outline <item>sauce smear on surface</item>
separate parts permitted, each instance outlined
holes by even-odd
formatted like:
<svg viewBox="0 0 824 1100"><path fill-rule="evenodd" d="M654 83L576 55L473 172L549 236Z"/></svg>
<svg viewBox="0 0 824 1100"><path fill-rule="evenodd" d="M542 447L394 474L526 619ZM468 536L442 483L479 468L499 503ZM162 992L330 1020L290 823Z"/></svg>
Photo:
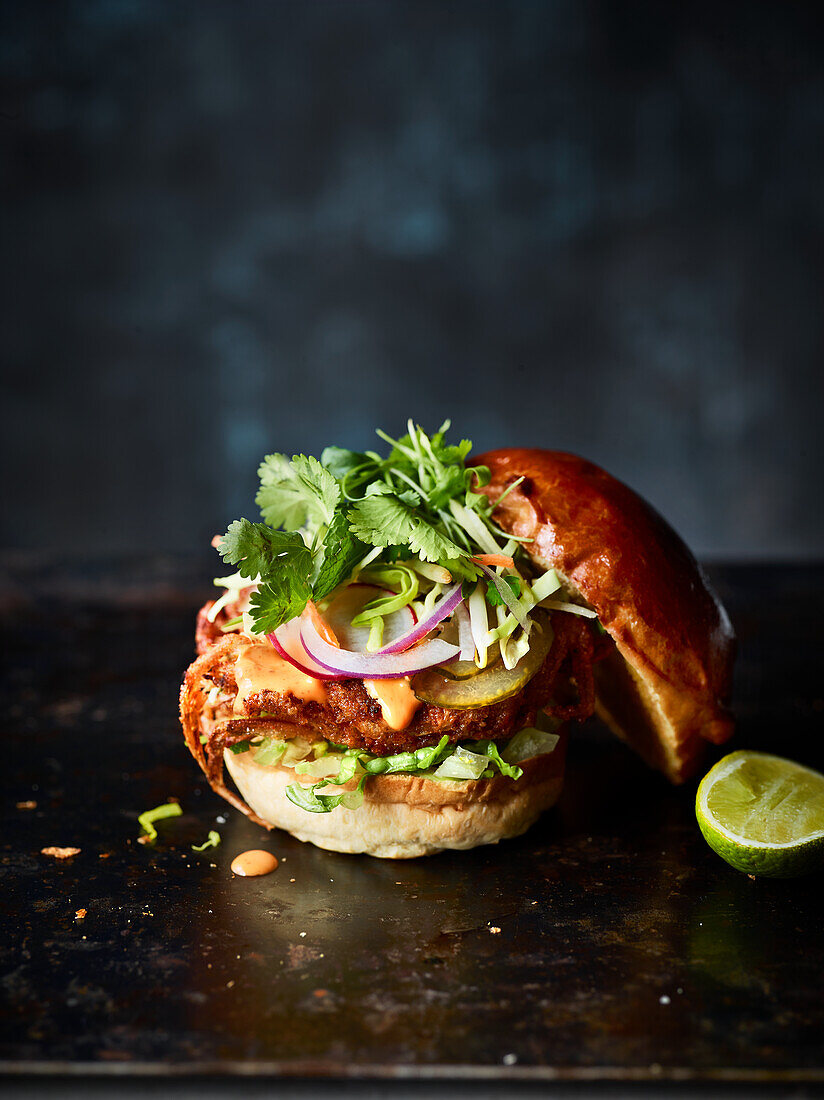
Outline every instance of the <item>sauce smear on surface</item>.
<svg viewBox="0 0 824 1100"><path fill-rule="evenodd" d="M423 704L415 696L410 684L409 676L393 679L363 680L364 687L368 694L380 704L384 721L392 730L402 730L408 726L417 710Z"/></svg>
<svg viewBox="0 0 824 1100"><path fill-rule="evenodd" d="M253 643L242 649L236 658L235 671L238 689L234 705L234 713L244 713L243 700L248 696L263 690L270 690L281 694L291 693L294 697L303 701L312 701L322 704L326 702L326 690L322 681L302 671L281 657L270 644Z"/></svg>
<svg viewBox="0 0 824 1100"><path fill-rule="evenodd" d="M232 874L242 877L255 877L272 873L278 866L278 859L266 850L249 850L236 856L232 862L231 867Z"/></svg>

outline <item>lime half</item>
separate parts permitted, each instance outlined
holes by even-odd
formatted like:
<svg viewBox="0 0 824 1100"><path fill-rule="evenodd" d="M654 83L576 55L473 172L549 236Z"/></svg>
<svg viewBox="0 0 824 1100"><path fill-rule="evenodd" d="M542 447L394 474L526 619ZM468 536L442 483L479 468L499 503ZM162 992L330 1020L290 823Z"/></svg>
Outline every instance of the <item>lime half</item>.
<svg viewBox="0 0 824 1100"><path fill-rule="evenodd" d="M810 872L824 860L824 775L780 757L751 751L736 751L726 756L711 769L699 785L696 798L696 815L700 829L711 848L736 869L749 874L776 877L792 877Z"/></svg>

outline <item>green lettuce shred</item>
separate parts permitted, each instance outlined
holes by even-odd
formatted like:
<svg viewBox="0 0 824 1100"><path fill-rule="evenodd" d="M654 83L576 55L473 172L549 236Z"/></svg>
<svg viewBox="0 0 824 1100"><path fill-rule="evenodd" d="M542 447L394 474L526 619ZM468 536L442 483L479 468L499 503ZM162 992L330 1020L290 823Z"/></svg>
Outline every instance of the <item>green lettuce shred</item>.
<svg viewBox="0 0 824 1100"><path fill-rule="evenodd" d="M168 802L149 810L145 811L138 816L138 822L147 838L145 842L152 843L157 839L158 833L154 826L154 822L168 818L180 816L183 812L178 802Z"/></svg>
<svg viewBox="0 0 824 1100"><path fill-rule="evenodd" d="M221 844L221 835L215 830L210 830L206 841L200 845L192 845L192 850L199 853L211 848L215 848Z"/></svg>
<svg viewBox="0 0 824 1100"><path fill-rule="evenodd" d="M293 768L298 775L310 776L318 780L309 786L294 782L285 789L290 802L309 812L326 814L339 806L350 809L357 809L363 802L365 783L371 776L402 773L420 775L442 781L474 780L493 777L498 774L516 781L522 777L523 771L519 764L532 757L552 752L560 739L554 729L559 723L542 717L539 721L544 728L528 727L516 733L502 749L490 739L451 745L445 734L436 745L384 756L330 742L301 743L269 739L253 746L255 763L273 766L281 763ZM323 787L344 786L356 779L356 789L335 794L322 794ZM320 761L328 762L325 770Z"/></svg>

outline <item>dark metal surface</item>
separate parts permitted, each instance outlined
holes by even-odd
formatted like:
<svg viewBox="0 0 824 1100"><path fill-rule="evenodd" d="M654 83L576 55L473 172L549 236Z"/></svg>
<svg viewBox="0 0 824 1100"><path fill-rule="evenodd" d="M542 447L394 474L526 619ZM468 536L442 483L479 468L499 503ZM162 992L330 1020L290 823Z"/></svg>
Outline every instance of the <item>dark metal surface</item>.
<svg viewBox="0 0 824 1100"><path fill-rule="evenodd" d="M163 559L71 568L8 559L2 587L5 680L0 975L2 1068L8 1072L197 1073L205 1071L346 1076L818 1081L824 1079L822 880L753 881L730 870L706 848L693 819L694 786L674 791L593 723L572 744L562 803L524 838L486 849L405 863L329 854L277 833L268 836L232 812L204 786L180 739L176 715L177 681L192 652L193 611L206 590L208 562ZM740 746L771 748L822 769L824 567L728 567L712 571L742 636L737 689ZM250 845L271 848L283 862L275 875L259 880L232 880L230 858ZM162 824L156 848L137 845L137 814L173 795L180 799L185 816ZM78 846L81 854L62 862L39 854L44 845ZM189 847L219 828L223 846L199 855Z"/></svg>

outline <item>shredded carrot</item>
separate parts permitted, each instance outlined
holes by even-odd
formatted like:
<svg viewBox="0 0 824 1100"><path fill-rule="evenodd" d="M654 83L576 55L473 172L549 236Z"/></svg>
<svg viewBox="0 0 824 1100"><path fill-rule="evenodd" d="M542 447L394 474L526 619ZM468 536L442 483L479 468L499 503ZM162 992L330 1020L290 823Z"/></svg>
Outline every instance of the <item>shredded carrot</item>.
<svg viewBox="0 0 824 1100"><path fill-rule="evenodd" d="M317 632L321 638L331 645L340 648L340 644L334 632L321 615L313 601L309 600L306 606L306 610Z"/></svg>
<svg viewBox="0 0 824 1100"><path fill-rule="evenodd" d="M502 554L478 554L473 556L471 560L479 564L487 565L489 567L503 567L514 568L514 562L513 558Z"/></svg>

